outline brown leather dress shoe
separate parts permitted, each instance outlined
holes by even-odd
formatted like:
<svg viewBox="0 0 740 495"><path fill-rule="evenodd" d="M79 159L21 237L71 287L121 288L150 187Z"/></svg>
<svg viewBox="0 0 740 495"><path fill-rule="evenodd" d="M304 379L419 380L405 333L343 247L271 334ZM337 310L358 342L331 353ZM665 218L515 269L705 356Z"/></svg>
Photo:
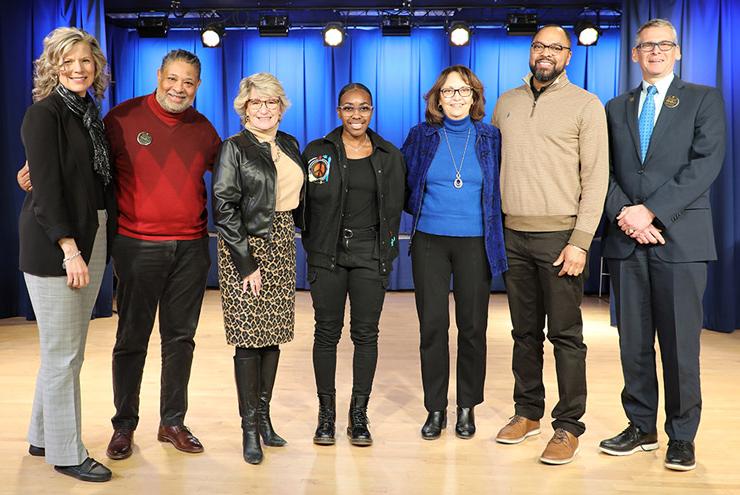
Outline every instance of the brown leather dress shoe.
<svg viewBox="0 0 740 495"><path fill-rule="evenodd" d="M185 425L165 426L160 425L158 432L158 440L161 442L169 442L178 450L189 453L201 453L204 449L200 442L190 431Z"/></svg>
<svg viewBox="0 0 740 495"><path fill-rule="evenodd" d="M132 454L133 439L134 431L126 428L118 428L120 429L115 429L112 436L106 451L107 457L114 460L121 460L130 457Z"/></svg>

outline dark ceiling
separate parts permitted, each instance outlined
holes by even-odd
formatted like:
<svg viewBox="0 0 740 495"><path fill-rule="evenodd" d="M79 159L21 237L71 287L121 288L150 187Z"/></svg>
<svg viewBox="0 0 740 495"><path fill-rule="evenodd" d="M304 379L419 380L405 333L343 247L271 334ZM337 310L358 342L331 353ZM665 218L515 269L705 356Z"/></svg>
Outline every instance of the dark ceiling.
<svg viewBox="0 0 740 495"><path fill-rule="evenodd" d="M595 22L598 11L599 21L603 26L619 25L621 5L619 1L592 0L581 2L570 0L558 0L546 2L536 2L501 0L465 0L458 2L447 0L408 0L402 1L374 0L341 0L330 2L311 0L280 1L276 0L249 1L227 0L133 0L105 0L106 13L109 21L116 25L134 27L138 12L160 12L169 14L170 27L196 27L205 22L221 21L228 26L241 26L254 27L260 14L285 14L289 16L291 26L306 26L321 25L329 21L341 20L350 25L379 25L382 14L395 13L413 13L413 25L442 25L447 20L464 20L476 25L500 25L505 23L510 13L537 13L539 24L552 23L571 25L584 16Z"/></svg>

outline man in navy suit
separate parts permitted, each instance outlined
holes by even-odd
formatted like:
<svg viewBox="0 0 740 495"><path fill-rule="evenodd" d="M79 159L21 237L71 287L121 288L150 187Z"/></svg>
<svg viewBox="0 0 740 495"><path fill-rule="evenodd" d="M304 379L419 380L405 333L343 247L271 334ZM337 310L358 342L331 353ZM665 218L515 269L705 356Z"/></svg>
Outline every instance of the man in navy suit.
<svg viewBox="0 0 740 495"><path fill-rule="evenodd" d="M657 329L663 367L666 419L665 429L669 439L665 462L666 468L685 471L695 468L694 440L701 414L699 367L700 332L703 318L702 299L706 284L707 262L717 259L708 190L721 169L725 147L725 117L721 95L717 89L684 82L673 74L674 63L682 57L675 29L667 20L653 19L639 28L631 59L641 67L643 81L638 87L610 101L606 107L610 141L610 180L605 209L608 222L604 256L608 259L616 306L624 384L621 400L630 424L621 434L600 443L600 449L607 454L622 455L658 449L657 430L658 388L656 371L654 341Z"/></svg>

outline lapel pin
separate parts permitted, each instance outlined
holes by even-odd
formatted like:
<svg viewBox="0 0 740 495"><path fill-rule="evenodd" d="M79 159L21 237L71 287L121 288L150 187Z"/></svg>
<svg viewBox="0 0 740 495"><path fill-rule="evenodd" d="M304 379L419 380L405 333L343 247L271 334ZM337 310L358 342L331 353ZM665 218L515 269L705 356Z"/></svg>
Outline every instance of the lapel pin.
<svg viewBox="0 0 740 495"><path fill-rule="evenodd" d="M678 106L680 101L679 102L679 98L673 95L667 95L664 101L664 105L669 108L674 108Z"/></svg>
<svg viewBox="0 0 740 495"><path fill-rule="evenodd" d="M151 144L152 142L152 138L151 134L145 131L144 131L137 133L137 141L140 145L147 146Z"/></svg>

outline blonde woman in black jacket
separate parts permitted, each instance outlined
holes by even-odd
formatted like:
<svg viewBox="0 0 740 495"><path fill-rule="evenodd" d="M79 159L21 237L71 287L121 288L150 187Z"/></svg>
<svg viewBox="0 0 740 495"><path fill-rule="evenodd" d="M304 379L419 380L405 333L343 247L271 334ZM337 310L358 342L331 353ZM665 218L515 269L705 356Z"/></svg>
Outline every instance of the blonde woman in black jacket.
<svg viewBox="0 0 740 495"><path fill-rule="evenodd" d="M35 61L33 98L35 103L26 111L21 131L33 187L26 197L19 217L20 263L38 323L41 356L29 433L29 454L42 457L59 472L84 481L108 481L111 477L111 471L90 457L81 439L80 374L91 312L99 290L109 253L108 242L115 231L117 214L107 145L95 98L101 99L108 82L105 70L107 63L96 38L83 31L75 28L58 28L45 37L43 54Z"/></svg>

